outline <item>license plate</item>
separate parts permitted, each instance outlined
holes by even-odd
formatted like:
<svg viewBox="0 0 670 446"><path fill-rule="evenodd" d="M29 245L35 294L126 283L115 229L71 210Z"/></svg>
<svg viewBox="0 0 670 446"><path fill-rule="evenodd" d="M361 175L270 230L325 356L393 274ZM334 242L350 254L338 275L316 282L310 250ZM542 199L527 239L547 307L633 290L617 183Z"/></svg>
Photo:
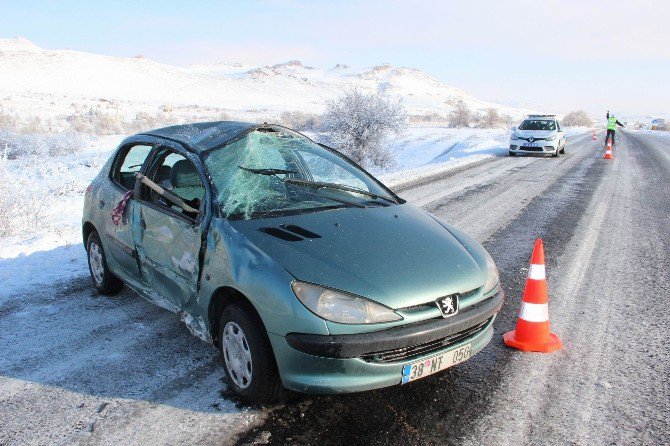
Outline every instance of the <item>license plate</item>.
<svg viewBox="0 0 670 446"><path fill-rule="evenodd" d="M404 365L402 371L402 385L415 380L420 379L460 363L470 358L472 350L471 343L458 348L444 353L437 356L420 361Z"/></svg>
<svg viewBox="0 0 670 446"><path fill-rule="evenodd" d="M522 146L526 147L536 147L540 146L536 143L527 143Z"/></svg>

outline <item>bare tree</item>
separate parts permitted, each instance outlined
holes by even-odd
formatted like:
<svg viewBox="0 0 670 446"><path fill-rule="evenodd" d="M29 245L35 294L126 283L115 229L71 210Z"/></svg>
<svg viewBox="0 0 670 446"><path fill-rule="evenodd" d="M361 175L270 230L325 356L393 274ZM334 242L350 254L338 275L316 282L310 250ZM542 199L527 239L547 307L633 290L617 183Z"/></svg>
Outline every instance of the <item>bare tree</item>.
<svg viewBox="0 0 670 446"><path fill-rule="evenodd" d="M356 89L346 91L338 100L328 102L322 121L322 128L327 134L331 143L340 149L353 160L362 165L371 165L381 168L388 168L392 163L393 158L388 148L382 144L390 135L402 132L406 126L407 119L405 111L400 100L393 99L381 94L366 94Z"/></svg>
<svg viewBox="0 0 670 446"><path fill-rule="evenodd" d="M450 112L448 118L449 126L456 128L465 127L469 127L472 119L472 113L469 108L461 98L454 105L454 109Z"/></svg>
<svg viewBox="0 0 670 446"><path fill-rule="evenodd" d="M568 126L583 126L590 127L593 125L593 121L585 111L581 110L571 112L565 115L563 119L563 125Z"/></svg>
<svg viewBox="0 0 670 446"><path fill-rule="evenodd" d="M505 126L505 118L500 115L497 109L493 108L487 108L483 114L479 117L478 121L477 126L481 128L496 128Z"/></svg>

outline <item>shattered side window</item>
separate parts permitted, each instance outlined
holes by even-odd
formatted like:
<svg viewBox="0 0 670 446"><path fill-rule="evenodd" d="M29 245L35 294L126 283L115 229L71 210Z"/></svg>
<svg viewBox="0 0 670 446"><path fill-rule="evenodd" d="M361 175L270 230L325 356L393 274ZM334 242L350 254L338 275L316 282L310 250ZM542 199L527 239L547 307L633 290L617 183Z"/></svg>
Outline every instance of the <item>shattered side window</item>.
<svg viewBox="0 0 670 446"><path fill-rule="evenodd" d="M130 190L134 188L135 182L135 173L139 172L145 160L153 147L148 145L138 144L133 146L125 152L120 154L121 159L117 159L115 170L112 175L114 180L120 185L126 189Z"/></svg>
<svg viewBox="0 0 670 446"><path fill-rule="evenodd" d="M335 154L299 135L286 131L264 129L251 132L242 138L210 153L205 160L217 198L226 217L247 219L269 217L291 212L315 211L333 207L354 206L364 207L370 196L334 188L315 187L315 183L328 183L357 189L389 198L389 194L362 171Z"/></svg>

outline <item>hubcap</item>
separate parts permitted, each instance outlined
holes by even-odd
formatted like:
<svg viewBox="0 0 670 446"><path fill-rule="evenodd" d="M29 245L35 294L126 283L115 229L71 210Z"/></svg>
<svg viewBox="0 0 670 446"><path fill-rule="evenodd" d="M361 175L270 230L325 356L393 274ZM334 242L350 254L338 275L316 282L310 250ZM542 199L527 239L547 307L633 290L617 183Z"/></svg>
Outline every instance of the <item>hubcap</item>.
<svg viewBox="0 0 670 446"><path fill-rule="evenodd" d="M244 389L250 385L252 377L252 360L248 342L240 326L234 322L228 322L224 328L223 339L222 343L224 359L227 369L232 379L237 386Z"/></svg>
<svg viewBox="0 0 670 446"><path fill-rule="evenodd" d="M104 277L103 256L100 248L98 244L94 242L95 243L91 243L89 250L89 261L93 278L98 285L102 284Z"/></svg>

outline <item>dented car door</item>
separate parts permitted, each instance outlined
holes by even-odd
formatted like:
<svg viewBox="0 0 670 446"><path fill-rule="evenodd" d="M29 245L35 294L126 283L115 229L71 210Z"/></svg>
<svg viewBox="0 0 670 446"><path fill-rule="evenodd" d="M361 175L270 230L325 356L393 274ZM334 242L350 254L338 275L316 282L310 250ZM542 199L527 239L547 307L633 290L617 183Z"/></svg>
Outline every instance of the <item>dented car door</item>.
<svg viewBox="0 0 670 446"><path fill-rule="evenodd" d="M184 308L189 300L195 296L198 288L199 270L199 259L203 230L202 226L203 216L199 213L189 213L162 195L142 184L140 191L138 215L134 222L135 239L143 278L148 286L162 297L180 308ZM193 161L173 148L158 147L146 171L146 175L155 185L160 184L160 189L189 203L198 210L204 208L205 196L204 183Z"/></svg>
<svg viewBox="0 0 670 446"><path fill-rule="evenodd" d="M181 307L195 294L196 290L199 271L198 260L201 242L201 232L199 227L190 222L165 213L150 206L145 203L140 204L137 247L143 275L147 284L164 298Z"/></svg>

